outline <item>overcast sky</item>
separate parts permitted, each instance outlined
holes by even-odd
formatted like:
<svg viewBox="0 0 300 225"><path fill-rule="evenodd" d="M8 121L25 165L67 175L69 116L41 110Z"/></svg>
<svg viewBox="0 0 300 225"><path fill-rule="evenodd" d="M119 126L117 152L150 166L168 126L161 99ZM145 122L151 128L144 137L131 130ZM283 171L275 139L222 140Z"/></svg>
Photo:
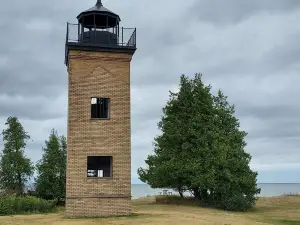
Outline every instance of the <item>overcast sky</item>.
<svg viewBox="0 0 300 225"><path fill-rule="evenodd" d="M132 183L139 183L136 171L138 167L143 166L147 155L152 152L152 140L158 132L156 123L160 120L161 110L167 101L169 90L176 90L181 73L191 76L198 72L203 73L204 83L212 85L214 91L220 88L229 98L230 103L236 105L236 115L240 120L242 128L249 133L246 150L252 154L251 167L259 172L259 182L300 182L300 102L296 99L300 97L300 44L300 0L187 0L183 1L165 0L161 1L155 0L105 0L103 5L121 16L123 27L137 27L137 50L131 63L132 97ZM53 0L49 1L33 0L13 0L0 4L0 127L1 131L8 116L18 116L33 141L29 142L26 153L34 162L41 158L41 149L52 128L57 129L60 134L66 134L67 116L67 72L64 62L64 50L66 26L67 21L76 23L76 16L82 11L95 5L96 0Z"/></svg>

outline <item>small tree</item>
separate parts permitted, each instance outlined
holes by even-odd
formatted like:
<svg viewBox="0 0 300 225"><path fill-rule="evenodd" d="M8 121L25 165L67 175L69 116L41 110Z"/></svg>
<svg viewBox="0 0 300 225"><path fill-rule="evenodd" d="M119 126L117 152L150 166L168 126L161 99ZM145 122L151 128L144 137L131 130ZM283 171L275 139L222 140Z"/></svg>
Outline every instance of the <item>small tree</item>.
<svg viewBox="0 0 300 225"><path fill-rule="evenodd" d="M49 141L45 141L46 146L43 149L44 153L41 160L37 164L37 172L38 174L36 180L36 192L37 196L49 200L55 199L58 200L65 198L65 193L66 171L66 160L67 148L66 139L64 136L58 137L57 132L53 129L49 137Z"/></svg>
<svg viewBox="0 0 300 225"><path fill-rule="evenodd" d="M25 157L24 151L27 140L31 138L24 129L21 123L19 122L17 117L8 117L6 124L7 128L3 130L2 134L3 136L4 148L2 153L0 157L0 186L3 190L15 193L19 195L23 194L25 185L32 175L34 171L34 167L30 159Z"/></svg>

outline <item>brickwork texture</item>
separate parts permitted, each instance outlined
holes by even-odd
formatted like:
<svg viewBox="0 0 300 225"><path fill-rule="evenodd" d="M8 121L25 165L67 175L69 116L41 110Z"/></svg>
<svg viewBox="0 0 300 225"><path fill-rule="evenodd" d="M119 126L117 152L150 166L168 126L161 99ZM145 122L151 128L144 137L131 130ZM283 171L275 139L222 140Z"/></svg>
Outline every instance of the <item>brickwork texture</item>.
<svg viewBox="0 0 300 225"><path fill-rule="evenodd" d="M67 217L96 217L130 215L131 211L131 163L130 108L130 63L132 56L131 54L106 52L94 52L74 50L69 50L68 79L69 86L68 99L68 140L66 199L66 213ZM87 156L112 156L112 178L87 178ZM110 98L110 120L91 120L91 97Z"/></svg>

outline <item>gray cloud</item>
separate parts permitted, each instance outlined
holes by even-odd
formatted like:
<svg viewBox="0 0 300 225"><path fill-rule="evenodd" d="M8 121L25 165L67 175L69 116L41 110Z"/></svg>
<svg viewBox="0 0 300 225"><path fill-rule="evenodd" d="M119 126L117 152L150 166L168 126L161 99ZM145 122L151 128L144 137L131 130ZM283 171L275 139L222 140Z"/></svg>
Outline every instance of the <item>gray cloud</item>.
<svg viewBox="0 0 300 225"><path fill-rule="evenodd" d="M271 76L280 74L285 73L287 77L287 73L294 72L300 68L300 46L297 44L300 37L300 32L287 37L285 41L277 44L272 48L264 52L261 52L258 47L260 46L253 46L258 52L252 58L242 55L232 58L226 59L223 63L219 64L217 68L210 68L206 71L209 73L215 73L226 74L227 76L239 74L249 74L259 76Z"/></svg>
<svg viewBox="0 0 300 225"><path fill-rule="evenodd" d="M272 120L272 122L276 122L276 119L285 119L284 121L285 122L292 121L290 120L295 121L294 119L298 117L298 113L300 109L299 106L291 106L283 107L282 105L279 105L275 106L251 106L253 107L247 106L242 109L248 111L244 113L248 114L246 115L251 115L255 117L259 117L260 119L267 120ZM288 119L285 118L290 118Z"/></svg>
<svg viewBox="0 0 300 225"><path fill-rule="evenodd" d="M64 117L65 118L67 112L66 97L55 98L55 93L54 96L46 97L29 97L29 98L18 96L12 98L8 95L0 95L0 102L1 106L0 111L0 116L15 116L26 119L38 120L53 119ZM62 92L66 95L68 93Z"/></svg>
<svg viewBox="0 0 300 225"><path fill-rule="evenodd" d="M236 114L241 122L241 127L249 133L247 150L253 155L252 166L269 174L279 168L294 170L295 164L300 158L299 148L300 142L300 122L297 114L300 109L300 105L297 100L300 95L299 87L300 51L298 42L300 35L298 23L300 16L300 2L296 0L277 1L267 0L258 1L234 0L223 1L211 0L192 0L177 2L170 0L160 1L114 0L103 1L106 7L119 14L124 27L137 27L138 49L132 60L132 179L137 182L136 168L144 165L144 160L151 151L153 138L158 134L157 125L161 115L161 110L168 99L169 89L176 90L181 73L192 76L197 72L202 72L205 83L213 85L213 92L220 88L229 96L229 102L236 105ZM35 161L41 157L41 149L52 128L58 129L59 133L66 134L67 116L67 72L64 64L64 51L66 22L76 22L76 16L82 11L94 5L95 0L85 1L76 0L30 1L14 0L7 2L0 10L0 29L5 33L0 36L0 129L2 130L6 117L14 115L18 116L33 139L28 145L27 154ZM278 175L277 182L283 180L283 175Z"/></svg>
<svg viewBox="0 0 300 225"><path fill-rule="evenodd" d="M255 1L242 0L238 1L234 0L221 1L223 0L201 0L199 1L195 1L195 3L191 9L192 15L196 17L201 21L212 23L218 25L236 24L253 16L260 13L276 13L280 14L285 13L289 13L295 10L300 7L300 2L296 0L279 1L267 0L253 0Z"/></svg>

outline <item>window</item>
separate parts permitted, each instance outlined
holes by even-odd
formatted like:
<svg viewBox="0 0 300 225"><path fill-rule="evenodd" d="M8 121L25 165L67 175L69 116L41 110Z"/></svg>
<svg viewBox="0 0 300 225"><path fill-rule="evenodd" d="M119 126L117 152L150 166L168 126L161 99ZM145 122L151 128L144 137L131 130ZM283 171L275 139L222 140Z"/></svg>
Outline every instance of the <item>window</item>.
<svg viewBox="0 0 300 225"><path fill-rule="evenodd" d="M108 98L92 98L91 101L91 118L94 119L109 119L109 115L110 99Z"/></svg>
<svg viewBox="0 0 300 225"><path fill-rule="evenodd" d="M112 177L112 157L110 156L88 156L87 159L87 177Z"/></svg>

